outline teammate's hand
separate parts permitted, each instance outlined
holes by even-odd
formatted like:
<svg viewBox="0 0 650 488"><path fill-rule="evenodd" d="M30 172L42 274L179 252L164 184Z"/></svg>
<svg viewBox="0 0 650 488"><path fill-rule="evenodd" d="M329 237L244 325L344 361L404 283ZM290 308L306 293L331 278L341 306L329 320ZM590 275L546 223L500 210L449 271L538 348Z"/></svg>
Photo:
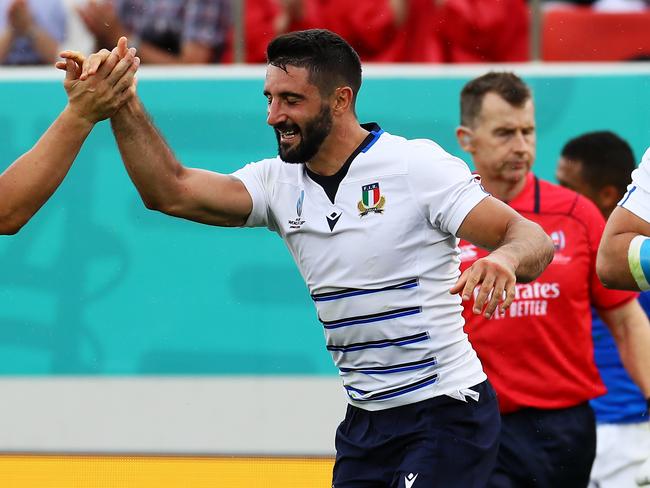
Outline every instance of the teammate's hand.
<svg viewBox="0 0 650 488"><path fill-rule="evenodd" d="M640 468L637 472L635 480L638 486L650 486L650 458L648 458Z"/></svg>
<svg viewBox="0 0 650 488"><path fill-rule="evenodd" d="M516 279L514 264L506 257L496 252L478 260L470 267L464 271L450 291L453 295L461 292L462 300L470 300L476 288L480 287L474 303L473 310L475 314L482 314L487 318L491 318L498 305L501 312L505 311L514 300Z"/></svg>
<svg viewBox="0 0 650 488"><path fill-rule="evenodd" d="M66 77L64 81L64 86L68 95L69 109L78 116L94 124L99 121L110 117L130 99L135 95L135 74L139 65L139 59L135 55L135 48L130 48L122 59L118 58L117 49L109 54L94 75L90 76L85 80L80 79L83 67L79 65L79 59L66 58Z"/></svg>
<svg viewBox="0 0 650 488"><path fill-rule="evenodd" d="M67 59L71 59L82 67L79 78L84 81L90 76L96 73L100 66L107 61L112 53L116 53L121 60L129 53L128 45L128 41L126 37L121 37L118 41L117 46L111 51L104 49L87 57L78 51L64 51L60 53L60 57ZM55 66L59 69L66 70L66 61L59 61Z"/></svg>

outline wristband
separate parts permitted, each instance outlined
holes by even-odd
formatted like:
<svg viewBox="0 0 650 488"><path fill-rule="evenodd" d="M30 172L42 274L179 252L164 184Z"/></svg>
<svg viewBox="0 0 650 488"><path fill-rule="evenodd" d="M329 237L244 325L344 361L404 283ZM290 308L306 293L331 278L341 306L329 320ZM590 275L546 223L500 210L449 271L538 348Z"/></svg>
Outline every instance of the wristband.
<svg viewBox="0 0 650 488"><path fill-rule="evenodd" d="M638 235L631 240L628 252L628 262L630 271L640 290L650 290L650 238L640 235Z"/></svg>

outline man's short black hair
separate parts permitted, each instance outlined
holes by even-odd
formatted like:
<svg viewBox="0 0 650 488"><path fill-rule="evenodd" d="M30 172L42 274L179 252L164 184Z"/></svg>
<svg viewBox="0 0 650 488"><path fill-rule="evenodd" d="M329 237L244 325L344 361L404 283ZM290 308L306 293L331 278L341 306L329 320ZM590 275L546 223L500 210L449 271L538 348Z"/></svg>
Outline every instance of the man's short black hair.
<svg viewBox="0 0 650 488"><path fill-rule="evenodd" d="M461 124L468 127L472 126L481 111L483 100L486 94L490 92L494 92L514 107L522 107L531 97L531 91L524 81L512 72L490 72L468 82L461 91Z"/></svg>
<svg viewBox="0 0 650 488"><path fill-rule="evenodd" d="M627 186L630 181L630 174L636 168L635 159L632 149L626 141L611 131L596 131L581 135L568 141L562 149L561 154L565 159L582 163L581 173L586 183L593 189L597 191L608 185L615 185L621 197L626 191Z"/></svg>
<svg viewBox="0 0 650 488"><path fill-rule="evenodd" d="M353 105L361 85L361 63L358 54L342 37L328 30L322 29L311 29L288 33L280 36L271 41L267 48L267 63L285 70L289 66L306 68L310 74L310 82L319 88L320 93L324 96L330 96L337 87L348 86L353 90Z"/></svg>

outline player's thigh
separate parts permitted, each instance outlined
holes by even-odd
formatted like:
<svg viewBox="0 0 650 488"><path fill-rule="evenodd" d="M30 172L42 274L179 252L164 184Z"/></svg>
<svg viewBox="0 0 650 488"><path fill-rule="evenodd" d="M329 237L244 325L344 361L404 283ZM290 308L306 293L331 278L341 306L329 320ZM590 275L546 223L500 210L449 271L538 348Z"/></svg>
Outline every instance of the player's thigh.
<svg viewBox="0 0 650 488"><path fill-rule="evenodd" d="M488 485L491 488L527 487L546 488L584 488L588 485L589 475L595 454L595 424L593 412L587 403L575 407L553 410L526 409L503 416L497 465Z"/></svg>
<svg viewBox="0 0 650 488"><path fill-rule="evenodd" d="M451 400L444 410L438 411L434 408L421 412L422 428L416 432L404 453L390 485L393 488L483 488L495 464L500 430L500 418L496 396L488 382L474 387L481 393L478 402L468 397L466 402Z"/></svg>

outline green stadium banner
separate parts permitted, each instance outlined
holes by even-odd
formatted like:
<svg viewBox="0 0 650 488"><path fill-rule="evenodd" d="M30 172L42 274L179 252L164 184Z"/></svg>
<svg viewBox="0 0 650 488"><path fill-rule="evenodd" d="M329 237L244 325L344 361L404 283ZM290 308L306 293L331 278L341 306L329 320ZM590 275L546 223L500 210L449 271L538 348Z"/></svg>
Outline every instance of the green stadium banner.
<svg viewBox="0 0 650 488"><path fill-rule="evenodd" d="M281 240L265 229L219 229L176 219L145 209L124 170L107 122L102 122L92 132L69 175L57 193L18 235L0 237L0 375L336 375L306 288ZM228 173L251 161L275 155L277 142L265 122L265 100L262 94L263 68L238 77L222 67L156 76L143 72L138 91L155 121L183 164ZM557 72L524 68L521 73L534 89L537 110L538 156L535 171L543 178L552 179L558 153L566 139L590 130L611 129L628 139L639 158L650 140L650 69L646 67L612 75L608 68L573 72L568 68ZM456 155L464 157L453 135L458 122L458 94L464 83L481 70L369 69L357 105L361 120L379 122L385 130L411 138L431 138ZM34 143L67 102L59 78L36 71L14 72L0 72L0 104L5 108L0 115L0 169L6 166Z"/></svg>

